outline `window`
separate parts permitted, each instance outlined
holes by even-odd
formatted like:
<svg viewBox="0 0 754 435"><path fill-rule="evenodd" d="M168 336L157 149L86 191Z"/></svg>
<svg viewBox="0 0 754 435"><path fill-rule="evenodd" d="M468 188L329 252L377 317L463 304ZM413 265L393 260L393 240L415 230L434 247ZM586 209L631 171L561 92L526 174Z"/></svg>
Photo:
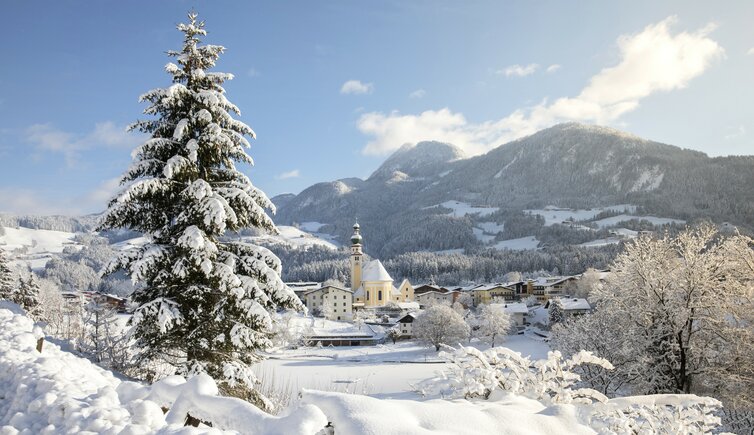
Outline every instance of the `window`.
<svg viewBox="0 0 754 435"><path fill-rule="evenodd" d="M378 292L378 300L382 300L382 292L380 289Z"/></svg>
<svg viewBox="0 0 754 435"><path fill-rule="evenodd" d="M367 300L370 299L370 293L368 290L366 293L366 298Z"/></svg>
<svg viewBox="0 0 754 435"><path fill-rule="evenodd" d="M343 304L344 308L346 305L346 304L344 301Z"/></svg>
<svg viewBox="0 0 754 435"><path fill-rule="evenodd" d="M346 299L346 295L343 295L343 299Z"/></svg>
<svg viewBox="0 0 754 435"><path fill-rule="evenodd" d="M334 305L334 307L337 307L337 302L335 302Z"/></svg>

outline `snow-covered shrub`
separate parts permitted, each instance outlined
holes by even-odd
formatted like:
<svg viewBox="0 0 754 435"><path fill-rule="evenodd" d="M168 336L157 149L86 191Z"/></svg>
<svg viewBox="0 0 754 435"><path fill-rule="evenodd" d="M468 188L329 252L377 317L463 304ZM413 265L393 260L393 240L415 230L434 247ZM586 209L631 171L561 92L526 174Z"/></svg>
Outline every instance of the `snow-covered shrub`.
<svg viewBox="0 0 754 435"><path fill-rule="evenodd" d="M388 329L386 333L386 336L395 344L398 339L403 335L398 327L393 327L389 329Z"/></svg>
<svg viewBox="0 0 754 435"><path fill-rule="evenodd" d="M601 434L655 434L694 435L708 434L719 431L721 420L718 414L722 407L722 403L713 398L690 395L668 395L637 396L612 399L605 403L596 404L588 410L588 418L589 425Z"/></svg>
<svg viewBox="0 0 754 435"><path fill-rule="evenodd" d="M119 324L116 311L107 304L91 300L84 308L84 332L79 345L79 349L101 366L122 372L126 369L130 358L129 345L129 338L126 331Z"/></svg>
<svg viewBox="0 0 754 435"><path fill-rule="evenodd" d="M524 299L524 301L523 301L527 307L532 307L538 304L539 302L535 295L531 295Z"/></svg>
<svg viewBox="0 0 754 435"><path fill-rule="evenodd" d="M461 347L456 350L443 351L440 355L451 362L451 368L442 372L440 376L423 382L418 385L422 394L439 394L444 397L459 397L470 398L479 397L487 399L493 391L500 390L520 395L546 403L587 403L607 401L607 397L597 391L587 388L572 388L580 379L579 375L573 372L574 367L584 364L595 364L607 368L613 368L608 361L596 357L589 352L581 352L567 359L563 358L559 351L549 352L547 359L534 361L505 347L497 347L482 351L472 347Z"/></svg>
<svg viewBox="0 0 754 435"><path fill-rule="evenodd" d="M276 313L273 318L273 343L275 347L286 348L296 348L304 344L306 334L311 336L311 325L307 322L300 321L301 317L294 311L287 310L281 313Z"/></svg>

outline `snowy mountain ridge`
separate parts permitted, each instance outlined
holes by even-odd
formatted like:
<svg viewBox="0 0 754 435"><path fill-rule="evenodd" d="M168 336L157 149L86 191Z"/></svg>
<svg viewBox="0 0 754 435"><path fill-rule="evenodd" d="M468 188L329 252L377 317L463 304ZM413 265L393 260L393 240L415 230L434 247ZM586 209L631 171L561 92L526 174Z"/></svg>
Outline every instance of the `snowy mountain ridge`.
<svg viewBox="0 0 754 435"><path fill-rule="evenodd" d="M483 222L505 223L514 214L551 205L574 209L590 209L628 203L637 208L637 217L648 215L691 222L701 219L709 219L719 223L728 221L742 228L749 228L754 216L754 156L710 157L703 153L656 142L607 127L566 122L500 146L483 155L465 158L458 148L441 142L423 142L414 146L404 146L393 154L367 179L350 178L315 184L296 195L272 198L278 207L275 223L289 225L296 222L315 221L329 224L328 232L346 242L353 221L359 219L375 253L385 255L411 251L462 248L476 244L472 228ZM455 201L477 207L499 209L492 215L448 216L434 205ZM454 239L454 246L439 248L419 233L431 233ZM536 236L531 233L508 237Z"/></svg>

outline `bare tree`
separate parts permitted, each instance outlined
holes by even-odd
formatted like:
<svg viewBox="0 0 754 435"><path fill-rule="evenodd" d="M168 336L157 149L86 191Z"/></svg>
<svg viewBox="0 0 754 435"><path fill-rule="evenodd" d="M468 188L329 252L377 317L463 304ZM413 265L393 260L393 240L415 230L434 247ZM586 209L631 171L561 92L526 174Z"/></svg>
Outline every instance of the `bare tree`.
<svg viewBox="0 0 754 435"><path fill-rule="evenodd" d="M469 327L461 316L449 306L439 304L430 307L417 316L413 323L414 333L417 339L435 347L436 351L439 351L442 345L452 345L457 344L468 337L470 332Z"/></svg>

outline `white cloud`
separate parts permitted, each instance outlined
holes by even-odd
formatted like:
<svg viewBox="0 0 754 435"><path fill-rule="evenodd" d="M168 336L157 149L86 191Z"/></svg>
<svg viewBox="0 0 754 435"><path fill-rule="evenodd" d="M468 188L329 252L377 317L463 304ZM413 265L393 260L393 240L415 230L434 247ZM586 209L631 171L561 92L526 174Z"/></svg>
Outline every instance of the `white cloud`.
<svg viewBox="0 0 754 435"><path fill-rule="evenodd" d="M36 124L27 128L24 133L25 140L33 145L38 153L47 151L61 153L65 156L66 163L69 167L75 166L79 153L85 150L100 147L134 147L141 139L141 135L128 133L125 127L119 126L110 121L95 124L94 130L84 134L74 134L56 128L48 124Z"/></svg>
<svg viewBox="0 0 754 435"><path fill-rule="evenodd" d="M754 47L750 48L747 52L748 55L754 55Z"/></svg>
<svg viewBox="0 0 754 435"><path fill-rule="evenodd" d="M37 193L29 189L5 188L0 188L0 212L16 214L61 214L63 210L47 201L40 198Z"/></svg>
<svg viewBox="0 0 754 435"><path fill-rule="evenodd" d="M247 75L252 78L260 76L262 74L258 70L253 67L247 71Z"/></svg>
<svg viewBox="0 0 754 435"><path fill-rule="evenodd" d="M523 77L532 74L538 70L539 66L538 64L531 64L523 66L516 64L517 65L512 65L505 68L496 72L496 73L500 75L504 75L507 77L515 76L516 77Z"/></svg>
<svg viewBox="0 0 754 435"><path fill-rule="evenodd" d="M374 89L373 83L363 83L358 80L349 80L344 83L341 88L340 91L341 94L371 94Z"/></svg>
<svg viewBox="0 0 754 435"><path fill-rule="evenodd" d="M561 68L561 65L559 64L552 64L546 68L546 72L549 73L553 73L557 71Z"/></svg>
<svg viewBox="0 0 754 435"><path fill-rule="evenodd" d="M282 180L301 177L300 176L300 172L298 169L296 169L286 172L284 172L276 176L276 179Z"/></svg>
<svg viewBox="0 0 754 435"><path fill-rule="evenodd" d="M416 99L422 98L426 95L426 91L425 90L420 88L414 91L409 94L409 98Z"/></svg>
<svg viewBox="0 0 754 435"><path fill-rule="evenodd" d="M32 189L20 188L0 188L0 211L15 214L51 215L67 215L72 216L104 211L109 201L120 189L119 178L113 178L103 182L90 192L72 197L61 195L57 192L52 193Z"/></svg>
<svg viewBox="0 0 754 435"><path fill-rule="evenodd" d="M430 110L417 115L402 115L397 112L386 114L376 112L363 114L357 122L357 127L362 133L374 137L363 149L364 154L386 154L405 144L429 139L447 141L463 148L470 154L478 154L508 141L530 134L559 122L572 121L601 124L616 122L621 116L637 108L641 100L657 92L665 92L685 88L692 79L700 75L724 55L724 50L718 43L708 37L715 25L708 25L694 32L671 33L670 28L677 20L673 16L662 21L648 26L639 33L620 36L617 41L620 58L618 63L595 74L577 96L559 98L550 103L546 100L532 107L518 109L502 119L475 124L469 123L461 113L454 113L447 108L435 111Z"/></svg>
<svg viewBox="0 0 754 435"><path fill-rule="evenodd" d="M84 203L99 206L99 210L104 210L107 204L122 188L120 184L120 177L109 179L103 182L96 188L84 197Z"/></svg>

